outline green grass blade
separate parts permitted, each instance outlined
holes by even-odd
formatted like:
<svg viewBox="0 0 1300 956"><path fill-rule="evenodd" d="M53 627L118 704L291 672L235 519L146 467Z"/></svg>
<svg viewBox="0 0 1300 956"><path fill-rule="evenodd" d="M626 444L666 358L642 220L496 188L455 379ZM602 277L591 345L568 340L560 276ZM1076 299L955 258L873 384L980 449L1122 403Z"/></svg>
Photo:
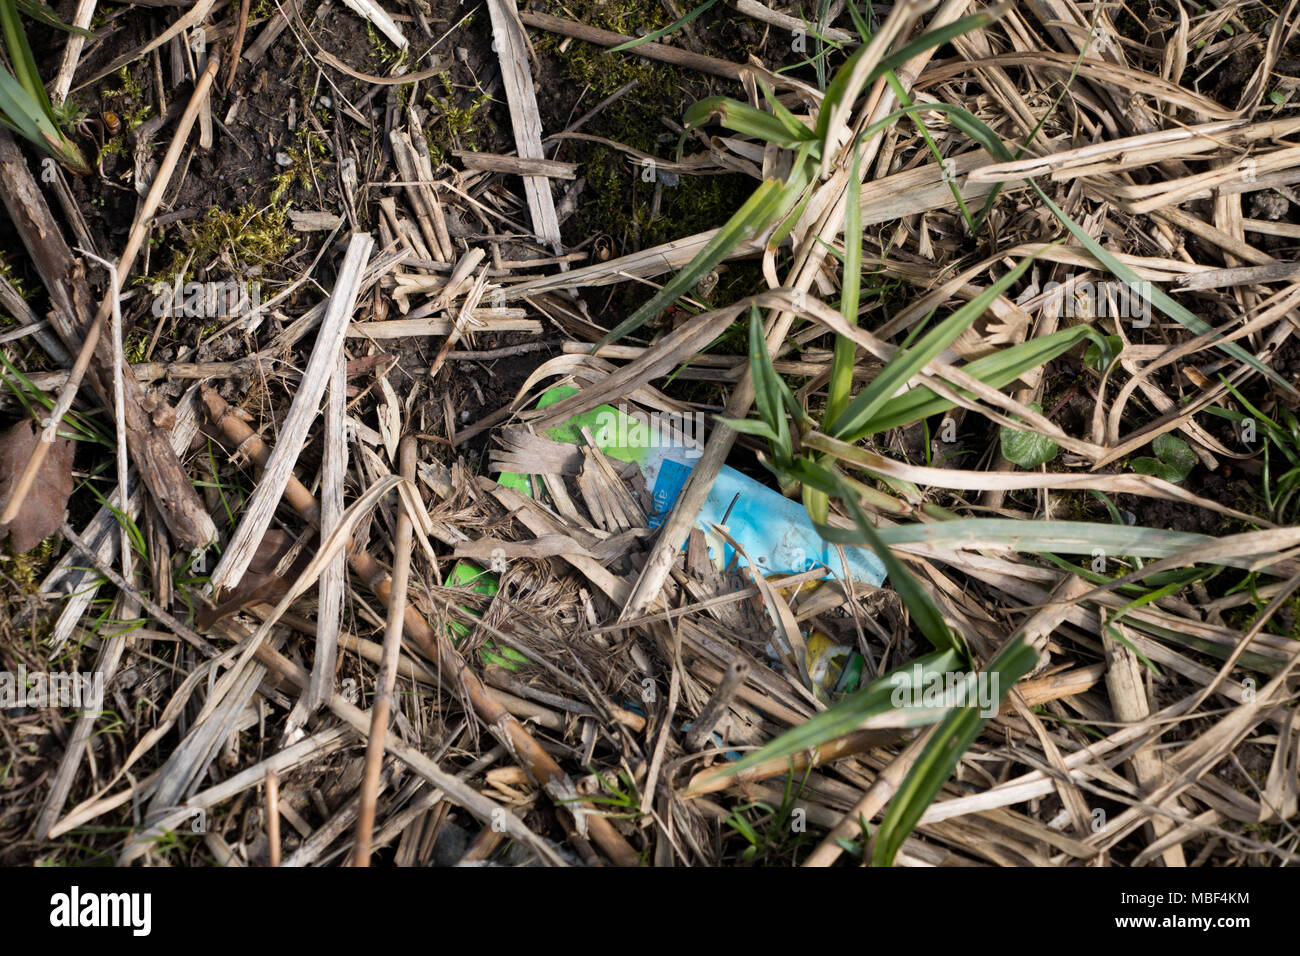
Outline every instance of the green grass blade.
<svg viewBox="0 0 1300 956"><path fill-rule="evenodd" d="M922 682L932 674L943 675L963 665L961 656L952 650L931 653L899 667L846 695L831 707L787 731L741 760L719 769L718 776L723 777L742 773L760 764L814 748L860 729L865 722L896 710L892 700L897 688L911 689L919 666ZM911 716L900 716L898 726L921 726L935 722L936 714L919 712Z"/></svg>
<svg viewBox="0 0 1300 956"><path fill-rule="evenodd" d="M14 75L35 101L42 104L46 109L50 108L48 96L41 81L34 57L22 26L14 0L0 0L0 31L3 35L8 55L14 70Z"/></svg>
<svg viewBox="0 0 1300 956"><path fill-rule="evenodd" d="M788 387L780 376L776 373L768 350L760 312L755 306L750 309L750 366L755 388L755 400L761 418L777 436L773 449L781 461L788 461L793 454L788 423L785 411L786 399L781 390L788 391Z"/></svg>
<svg viewBox="0 0 1300 956"><path fill-rule="evenodd" d="M96 39L96 34L92 31L63 22L54 10L37 0L16 0L17 9L26 15L48 26L88 39Z"/></svg>
<svg viewBox="0 0 1300 956"><path fill-rule="evenodd" d="M1077 326L1010 347L962 366L963 370L991 387L1001 388L1017 379L1023 374L1062 354L1082 341L1094 337L1098 334L1088 326ZM861 424L857 430L841 437L843 441L853 442L872 434L911 423L951 409L954 404L922 385L887 401L871 418ZM957 393L969 398L975 397L962 389L956 389Z"/></svg>
<svg viewBox="0 0 1300 956"><path fill-rule="evenodd" d="M939 791L951 775L958 761L975 740L990 718L982 716L977 706L967 706L952 711L938 726L891 801L876 835L873 865L891 866L898 851ZM1020 678L1030 671L1037 661L1038 653L1018 636L993 659L983 673L982 679L997 679L1000 700Z"/></svg>
<svg viewBox="0 0 1300 956"><path fill-rule="evenodd" d="M860 206L860 154L856 148L846 192L844 275L841 299L841 313L847 324L857 326L861 287L862 234L862 212ZM824 421L828 423L836 419L847 405L851 389L856 350L856 344L845 336L837 336L834 347L826 410Z"/></svg>
<svg viewBox="0 0 1300 956"><path fill-rule="evenodd" d="M962 640L947 624L932 598L902 562L895 557L858 503L856 495L838 476L836 480L839 495L863 540L876 554L885 566L890 581L919 627L937 651L953 651L966 661L968 653Z"/></svg>
<svg viewBox="0 0 1300 956"><path fill-rule="evenodd" d="M14 131L30 141L43 146L45 142L43 129L39 121L41 117L39 104L33 101L23 86L4 68L0 66L0 118Z"/></svg>
<svg viewBox="0 0 1300 956"><path fill-rule="evenodd" d="M783 195L781 184L778 180L770 179L764 181L741 207L683 270L675 275L662 289L605 337L599 345L607 345L631 333L688 291L739 244L755 236L779 217Z"/></svg>
<svg viewBox="0 0 1300 956"><path fill-rule="evenodd" d="M859 10L858 11L856 0L848 0L847 4L852 21L862 43L864 44L869 43L872 34L869 23ZM870 1L867 6L870 8Z"/></svg>
<svg viewBox="0 0 1300 956"><path fill-rule="evenodd" d="M828 432L836 437L857 433L888 402L894 394L942 352L983 314L1001 293L1011 286L1028 268L1035 257L1027 257L1006 274L955 311L912 348L898 350L877 377L829 424Z"/></svg>
<svg viewBox="0 0 1300 956"><path fill-rule="evenodd" d="M893 70L924 51L941 45L974 30L984 28L992 24L997 18L989 14L982 13L961 18L952 23L923 34L893 53L882 58L866 77L863 86L868 86L888 71ZM815 131L817 139L824 142L827 134L830 120L830 107L848 98L856 98L859 90L849 91L848 86L854 67L867 50L869 45L863 44L841 66L827 88Z"/></svg>
<svg viewBox="0 0 1300 956"><path fill-rule="evenodd" d="M669 25L646 35L608 49L607 53L616 53L629 50L646 43L653 42L679 30L696 19L715 5L718 0L706 0L701 5L690 11Z"/></svg>
<svg viewBox="0 0 1300 956"><path fill-rule="evenodd" d="M774 252L794 229L812 197L813 191L809 188L815 177L819 153L817 144L806 143L800 146L791 166L791 171L784 189L783 210L781 222L773 232L765 246Z"/></svg>
<svg viewBox="0 0 1300 956"><path fill-rule="evenodd" d="M760 82L759 87L773 114L791 136L799 140L812 141L813 135L812 131L781 103L766 84Z"/></svg>
<svg viewBox="0 0 1300 956"><path fill-rule="evenodd" d="M713 121L732 131L766 141L788 149L794 149L804 143L814 141L812 132L790 114L791 125L778 116L726 97L711 97L697 102L686 110L683 117L685 126L692 130Z"/></svg>
<svg viewBox="0 0 1300 956"><path fill-rule="evenodd" d="M940 168L944 169L944 158L925 124L920 118L917 112L908 110L908 113ZM946 177L951 192L972 235L975 234L977 226L966 204L955 177ZM889 71L885 75L887 81L894 93L896 98L904 108L911 107L915 104L893 71Z"/></svg>
<svg viewBox="0 0 1300 956"><path fill-rule="evenodd" d="M8 125L79 174L88 173L89 167L77 148L61 131L48 96L40 77L17 11L15 0L0 0L0 31L14 72L12 76L0 68L0 84L6 87L5 101L0 108ZM18 87L26 94L19 96ZM38 131L31 133L32 126Z"/></svg>

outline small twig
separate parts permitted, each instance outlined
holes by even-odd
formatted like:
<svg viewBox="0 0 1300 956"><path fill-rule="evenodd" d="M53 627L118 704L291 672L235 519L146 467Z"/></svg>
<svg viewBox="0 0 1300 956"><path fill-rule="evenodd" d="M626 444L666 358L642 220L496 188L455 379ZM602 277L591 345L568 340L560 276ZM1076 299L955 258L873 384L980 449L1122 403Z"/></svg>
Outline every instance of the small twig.
<svg viewBox="0 0 1300 956"><path fill-rule="evenodd" d="M122 339L122 320L120 304L121 289L118 271L113 264L89 251L82 249L82 253L105 268L109 272L111 311L111 332L113 363L113 391L114 421L117 438L116 447L116 465L119 500L125 502L128 498L128 461L123 370L125 361ZM123 578L130 581L133 575L132 547L126 524L122 522L119 527L119 552ZM132 605L128 598L124 614L130 615ZM48 440L42 435L42 440L54 441L52 433ZM51 421L57 423L52 414Z"/></svg>
<svg viewBox="0 0 1300 956"><path fill-rule="evenodd" d="M369 863L379 781L402 641L412 553L413 527L411 513L403 506L397 514L392 583L388 601L388 612L379 682L371 712L371 721L352 862L354 866L367 867ZM411 481L415 480L417 446L415 438L407 435L402 442L400 452L400 475Z"/></svg>
<svg viewBox="0 0 1300 956"><path fill-rule="evenodd" d="M588 122L609 106L628 93L638 85L639 80L633 79L602 100L566 128L563 132L568 133L580 132ZM547 137L544 143L550 142L552 137Z"/></svg>
<svg viewBox="0 0 1300 956"><path fill-rule="evenodd" d="M740 80L744 66L724 60L655 42L646 42L627 52L628 56L639 56L693 69L734 80ZM636 38L545 14L522 10L518 14L525 25L608 48L631 42Z"/></svg>
<svg viewBox="0 0 1300 956"><path fill-rule="evenodd" d="M278 775L273 771L268 770L265 781L267 824L267 833L269 845L270 863L271 867L279 867L281 863L281 846L279 796L279 782Z"/></svg>
<svg viewBox="0 0 1300 956"><path fill-rule="evenodd" d="M485 362L556 347L560 344L558 340L545 340L525 343L488 350L475 351L469 350L449 352L445 360L455 362Z"/></svg>
<svg viewBox="0 0 1300 956"><path fill-rule="evenodd" d="M740 687L744 683L749 671L749 664L741 658L731 662L724 672L723 678L684 738L684 745L687 752L695 752L701 749L705 741L709 739L714 728L735 697Z"/></svg>
<svg viewBox="0 0 1300 956"><path fill-rule="evenodd" d="M251 0L241 0L237 28L231 45L229 65L224 85L227 92L231 90L237 72L246 32Z"/></svg>

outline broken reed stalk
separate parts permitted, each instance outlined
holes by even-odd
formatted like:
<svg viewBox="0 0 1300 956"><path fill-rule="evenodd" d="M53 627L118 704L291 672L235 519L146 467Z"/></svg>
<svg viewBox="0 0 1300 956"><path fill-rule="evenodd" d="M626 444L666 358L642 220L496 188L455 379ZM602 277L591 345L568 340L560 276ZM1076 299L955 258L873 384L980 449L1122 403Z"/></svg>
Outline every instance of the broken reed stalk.
<svg viewBox="0 0 1300 956"><path fill-rule="evenodd" d="M121 308L120 304L121 288L117 271L112 263L92 253L82 250L87 257L105 268L110 278L111 326L111 341L113 360L113 409L115 430L119 438L115 452L116 473L119 501L126 502L129 496L129 463L125 438L126 434L125 390L123 378L124 358ZM119 555L123 577L129 581L133 578L133 562L129 531L126 522L122 522L119 531ZM58 423L71 407L71 398L69 394L67 408L57 404L52 411L46 429L49 437L42 436L42 441L52 444L56 436ZM125 613L131 614L135 607L128 601L124 606Z"/></svg>
<svg viewBox="0 0 1300 956"><path fill-rule="evenodd" d="M744 65L655 42L647 42L639 45L631 55L644 57L737 81L742 79ZM631 42L636 38L581 23L527 10L519 10L519 18L525 25L608 48Z"/></svg>
<svg viewBox="0 0 1300 956"><path fill-rule="evenodd" d="M324 452L322 458L320 486L320 533L327 536L342 520L345 512L344 487L348 455L346 436L346 416L347 364L345 355L340 355L330 376L323 419ZM314 712L326 703L332 691L337 663L337 650L346 584L346 555L340 552L321 575L318 590L317 626L306 633L316 633L316 647L313 661L311 686L305 700L305 710Z"/></svg>
<svg viewBox="0 0 1300 956"><path fill-rule="evenodd" d="M224 85L226 91L229 92L235 79L245 39L251 4L251 0L241 0L236 30L231 46L229 58L229 65Z"/></svg>
<svg viewBox="0 0 1300 956"><path fill-rule="evenodd" d="M354 233L350 238L307 363L286 415L280 424L276 447L260 476L260 480L244 506L242 516L209 578L209 587L214 594L221 589L234 588L246 572L257 549L272 521L285 484L290 477L319 409L321 399L343 353L344 340L363 282L364 271L374 245L369 233Z"/></svg>
<svg viewBox="0 0 1300 956"><path fill-rule="evenodd" d="M545 159L541 138L541 119L537 104L535 87L528 60L528 40L520 23L515 0L487 0L495 47L497 51L517 154L523 160ZM557 214L549 182L544 176L523 176L524 189L534 232L555 255L563 255L564 251ZM561 271L567 271L567 264L560 263Z"/></svg>
<svg viewBox="0 0 1300 956"><path fill-rule="evenodd" d="M604 816L589 803L577 799L576 788L556 762L491 693L444 638L440 638L415 607L407 603L403 617L404 635L424 657L437 665L442 675L453 675L457 686L493 735L504 745L529 775L561 809L572 812L579 831L588 830L593 840L617 866L639 866L640 856ZM201 393L209 415L235 447L260 467L270 458L271 450L247 424L232 413L225 401L213 389L205 387ZM352 570L380 600L387 602L392 594L391 581L381 565L366 552L349 545L348 562ZM283 498L314 527L319 523L319 506L310 492L291 474Z"/></svg>
<svg viewBox="0 0 1300 956"><path fill-rule="evenodd" d="M716 689L684 738L684 746L688 753L698 751L710 737L714 728L730 705L749 673L749 665L744 659L735 659L728 665Z"/></svg>
<svg viewBox="0 0 1300 956"><path fill-rule="evenodd" d="M268 771L265 780L266 809L267 817L267 833L269 845L270 867L280 867L282 849L280 832L279 789L279 777L274 771Z"/></svg>
<svg viewBox="0 0 1300 956"><path fill-rule="evenodd" d="M157 209L194 123L206 98L219 64L219 56L214 55L199 78L187 106L178 123L176 132L140 209L116 269L118 286L125 285L135 258L147 235L150 221ZM88 369L106 322L115 304L115 295L111 290L101 303L89 328L55 408L66 408L70 406ZM0 518L0 526L11 522L18 514L52 445L57 419L51 415L51 422L33 452L12 493L6 508ZM125 434L117 436L125 444ZM211 537L216 535L213 524Z"/></svg>
<svg viewBox="0 0 1300 956"><path fill-rule="evenodd" d="M385 750L384 742L388 727L400 653L410 573L413 536L412 517L406 507L400 507L397 512L392 579L379 680L371 712L371 727L366 756L352 861L352 866L369 867L369 862L380 775ZM408 434L400 444L400 475L413 483L416 475L416 439Z"/></svg>

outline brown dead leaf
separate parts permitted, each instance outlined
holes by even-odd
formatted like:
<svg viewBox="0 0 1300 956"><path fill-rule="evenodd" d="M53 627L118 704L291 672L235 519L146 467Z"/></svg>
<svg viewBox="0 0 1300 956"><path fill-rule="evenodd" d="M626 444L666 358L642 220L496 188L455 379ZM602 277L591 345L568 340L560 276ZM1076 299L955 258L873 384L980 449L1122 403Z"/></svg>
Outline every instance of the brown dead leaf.
<svg viewBox="0 0 1300 956"><path fill-rule="evenodd" d="M304 548L281 575L275 571L295 543L296 537L280 530L268 530L259 544L244 575L233 590L223 592L214 608L201 610L196 622L199 629L205 631L223 618L240 610L259 604L275 605L285 594L310 561L312 553Z"/></svg>
<svg viewBox="0 0 1300 956"><path fill-rule="evenodd" d="M74 484L72 470L77 442L69 438L56 438L43 463L17 517L7 525L0 525L0 542L7 535L15 552L20 553L31 549L60 528ZM0 437L0 511L5 507L39 440L39 434L33 422L29 419L17 423Z"/></svg>

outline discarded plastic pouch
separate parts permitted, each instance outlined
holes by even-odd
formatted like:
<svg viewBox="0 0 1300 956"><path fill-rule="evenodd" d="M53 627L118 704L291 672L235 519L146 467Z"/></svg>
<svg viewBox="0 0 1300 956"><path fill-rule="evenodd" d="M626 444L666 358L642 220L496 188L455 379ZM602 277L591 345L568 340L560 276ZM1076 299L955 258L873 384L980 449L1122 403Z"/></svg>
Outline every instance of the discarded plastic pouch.
<svg viewBox="0 0 1300 956"><path fill-rule="evenodd" d="M845 572L857 583L879 587L885 578L885 567L873 553L864 548L844 547L844 562L838 550L820 537L801 504L724 464L695 523L704 531L713 564L724 570L734 558L739 567L748 563L713 531L713 524L722 525L765 575L795 574L823 567L830 576L843 579ZM586 426L605 455L636 464L651 494L645 508L650 529L659 527L668 516L703 447L682 429L672 429L672 415L643 421L607 404L573 417L548 431L551 440L573 444L585 443L580 430ZM577 392L576 388L561 386L547 390L537 404L542 409ZM528 476L502 472L497 481L531 496Z"/></svg>
<svg viewBox="0 0 1300 956"><path fill-rule="evenodd" d="M480 595L493 596L498 592L498 579L496 575L462 559L454 565L446 581L446 587L465 587ZM488 640L479 651L480 659L485 666L499 666L507 670L516 671L529 662L527 658L512 648L498 648ZM453 644L459 644L470 632L470 627L452 619L447 625Z"/></svg>

